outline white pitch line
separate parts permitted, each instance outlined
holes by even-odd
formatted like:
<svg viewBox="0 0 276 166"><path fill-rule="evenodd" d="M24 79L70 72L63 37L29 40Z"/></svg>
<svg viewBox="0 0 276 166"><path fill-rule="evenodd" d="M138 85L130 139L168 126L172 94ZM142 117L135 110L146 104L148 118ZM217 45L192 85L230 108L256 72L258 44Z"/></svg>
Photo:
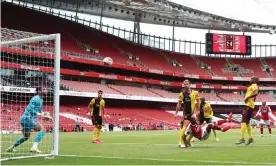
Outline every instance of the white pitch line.
<svg viewBox="0 0 276 166"><path fill-rule="evenodd" d="M71 157L88 158L103 158L114 159L131 160L141 160L158 161L168 161L185 162L191 162L208 163L215 163L232 164L241 164L264 165L275 165L276 163L259 163L243 162L225 161L207 160L191 160L173 159L168 159L150 158L131 158L116 156L118 157L110 156L96 156L78 155L69 155L65 154L63 155L58 155L58 157ZM0 153L3 154L15 154L13 153ZM27 154L25 153L15 153L18 154ZM36 157L40 157L38 156L33 156Z"/></svg>
<svg viewBox="0 0 276 166"><path fill-rule="evenodd" d="M119 135L115 135L109 134L111 135L107 134L105 135L108 135L108 137L142 137L157 136L170 136L174 134L154 134L144 135L136 133L135 134L123 135L125 134Z"/></svg>
<svg viewBox="0 0 276 166"><path fill-rule="evenodd" d="M133 133L131 134L127 134L129 135L122 134L118 135L108 134L108 132L104 134L106 134L106 136L111 137L142 137L157 136L174 136L175 134L176 133L164 134L160 134L162 133L156 134L158 133L151 134L153 133L148 133L148 135L138 134L138 132L134 134ZM261 137L261 135L253 135L256 137ZM235 137L236 139L236 136L232 136L230 137ZM268 136L266 136L264 137L268 138ZM274 136L273 136L271 137L276 137Z"/></svg>
<svg viewBox="0 0 276 166"><path fill-rule="evenodd" d="M174 134L153 134L143 135L138 133L125 135L126 134L116 135L111 134L105 133L104 132L105 136L112 137L142 137L157 136L174 136ZM80 137L75 135L74 135L71 137Z"/></svg>
<svg viewBox="0 0 276 166"><path fill-rule="evenodd" d="M157 161L168 161L185 162L192 162L209 163L214 163L231 164L243 164L260 165L275 165L276 163L259 163L243 162L225 161L207 160L187 160L173 159L169 159L151 158L135 158L129 157L131 158L126 157L122 157L118 156L119 157L107 156L95 156L77 155L60 155L58 156L67 157L71 157L88 158L103 158L114 159L131 160L140 160Z"/></svg>
<svg viewBox="0 0 276 166"><path fill-rule="evenodd" d="M177 147L179 145L177 144L160 144L144 143L116 143L104 142L101 144L114 145L148 145L165 146L171 146L173 145ZM214 144L208 144L210 143L202 144L197 144L197 143L196 141L193 145L196 147L241 147L246 145L236 145L234 144L235 143L226 145ZM254 143L248 146L263 147L276 147L276 145L262 145L254 144ZM86 142L84 142L69 142L72 144L82 144ZM68 145L68 142L60 142L63 143L67 143ZM197 141L200 142L202 141Z"/></svg>

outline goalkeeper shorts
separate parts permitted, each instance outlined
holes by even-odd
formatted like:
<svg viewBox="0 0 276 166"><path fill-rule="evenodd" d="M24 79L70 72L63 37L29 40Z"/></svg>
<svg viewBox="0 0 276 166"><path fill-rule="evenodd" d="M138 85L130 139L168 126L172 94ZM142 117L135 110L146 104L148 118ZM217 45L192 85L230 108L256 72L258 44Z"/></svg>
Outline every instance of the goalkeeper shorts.
<svg viewBox="0 0 276 166"><path fill-rule="evenodd" d="M22 128L22 132L31 132L34 127L38 125L38 122L34 119L29 119L28 117L22 116L20 120L20 121Z"/></svg>

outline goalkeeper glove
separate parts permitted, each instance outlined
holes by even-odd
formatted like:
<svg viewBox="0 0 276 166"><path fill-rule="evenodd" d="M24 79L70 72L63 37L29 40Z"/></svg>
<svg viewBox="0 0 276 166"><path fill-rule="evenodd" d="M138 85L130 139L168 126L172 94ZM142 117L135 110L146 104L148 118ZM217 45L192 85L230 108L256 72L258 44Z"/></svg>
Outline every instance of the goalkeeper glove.
<svg viewBox="0 0 276 166"><path fill-rule="evenodd" d="M47 120L51 120L52 118L49 112L43 112L42 114L42 118L43 117Z"/></svg>

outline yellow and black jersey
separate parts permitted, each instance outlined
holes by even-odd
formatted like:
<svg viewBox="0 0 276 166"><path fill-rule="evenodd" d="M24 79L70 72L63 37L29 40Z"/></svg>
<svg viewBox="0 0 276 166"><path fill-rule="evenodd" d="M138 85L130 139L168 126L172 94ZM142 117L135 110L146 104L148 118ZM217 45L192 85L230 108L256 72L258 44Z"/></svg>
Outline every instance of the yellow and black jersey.
<svg viewBox="0 0 276 166"><path fill-rule="evenodd" d="M184 92L180 92L179 97L179 101L183 102L184 106L185 115L186 114L192 114L194 111L197 101L198 99L199 101L199 96L198 91L192 90L191 93L183 91Z"/></svg>
<svg viewBox="0 0 276 166"><path fill-rule="evenodd" d="M204 104L204 105L202 109L204 110L202 110L204 114L204 118L212 118L213 116L213 111L211 105L208 103Z"/></svg>
<svg viewBox="0 0 276 166"><path fill-rule="evenodd" d="M252 94L254 91L259 89L257 84L252 84L252 85L248 87L245 97L246 98L251 95L252 95ZM256 97L251 97L253 98L249 98L247 102L245 103L244 104L249 107L253 109L254 109L255 105L255 103Z"/></svg>
<svg viewBox="0 0 276 166"><path fill-rule="evenodd" d="M91 115L94 116L96 115L101 116L103 115L103 113L105 105L105 101L102 99L97 98L93 98L90 102L89 104L91 108Z"/></svg>

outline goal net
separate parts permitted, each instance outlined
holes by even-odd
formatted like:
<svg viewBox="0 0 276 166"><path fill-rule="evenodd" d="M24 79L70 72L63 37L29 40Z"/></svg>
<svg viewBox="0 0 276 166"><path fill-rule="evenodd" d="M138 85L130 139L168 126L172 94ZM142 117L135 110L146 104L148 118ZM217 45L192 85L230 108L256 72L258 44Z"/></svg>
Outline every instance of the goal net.
<svg viewBox="0 0 276 166"><path fill-rule="evenodd" d="M59 110L59 96L60 74L60 34L44 35L2 28L1 33L1 100L1 161L12 159L16 159L41 156L58 155Z"/></svg>

